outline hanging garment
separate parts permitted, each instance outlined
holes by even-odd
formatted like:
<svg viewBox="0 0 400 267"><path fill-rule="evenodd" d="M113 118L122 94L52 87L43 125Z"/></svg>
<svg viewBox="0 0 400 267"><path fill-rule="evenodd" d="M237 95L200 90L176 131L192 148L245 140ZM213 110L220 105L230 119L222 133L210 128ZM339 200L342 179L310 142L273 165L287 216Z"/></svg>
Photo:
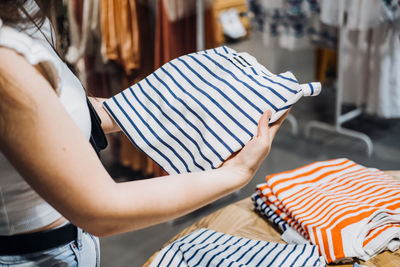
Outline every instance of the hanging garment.
<svg viewBox="0 0 400 267"><path fill-rule="evenodd" d="M383 23L372 30L369 55L370 61L368 65L368 86L363 93L365 96L366 113L377 115L384 118L400 118L400 36L400 21L395 22L389 22Z"/></svg>
<svg viewBox="0 0 400 267"><path fill-rule="evenodd" d="M169 21L172 22L194 15L196 12L196 1L178 0L161 0L165 9ZM209 8L213 1L215 0L205 0L203 4L205 9Z"/></svg>
<svg viewBox="0 0 400 267"><path fill-rule="evenodd" d="M77 71L78 76L81 81L83 85L86 85L86 78L84 70L84 61L82 57L81 50L81 40L83 21L84 4L82 0L72 0L67 3L68 13L69 35L70 40L70 44L68 48L67 52L65 56L66 61L74 65Z"/></svg>
<svg viewBox="0 0 400 267"><path fill-rule="evenodd" d="M321 253L328 263L341 261L355 257L364 260L368 260L385 249L395 249L399 247L399 242L395 241L400 237L399 225L400 219L400 182L396 180L377 169L366 168L347 159L337 159L328 161L317 162L297 169L268 176L266 184L258 188L260 194L280 210L281 218L294 228L299 231L314 244L318 245Z"/></svg>
<svg viewBox="0 0 400 267"><path fill-rule="evenodd" d="M387 21L375 27L365 31L355 31L344 28L344 37L341 41L343 44L342 67L339 71L339 75L343 76L343 102L353 104L363 107L368 114L375 115L385 118L400 118L400 77L398 74L400 70L400 42L399 38L400 32L400 23Z"/></svg>
<svg viewBox="0 0 400 267"><path fill-rule="evenodd" d="M334 1L322 0L321 5L321 19L324 23L337 26L341 25L340 18L343 18L343 25L340 30L344 32L340 41L342 48L340 52L341 68L337 71L343 82L343 102L361 107L369 114L385 118L400 118L400 76L396 74L400 69L399 35L400 31L399 23L400 11L397 1L389 0L366 0L344 1L341 9L339 5L340 1Z"/></svg>
<svg viewBox="0 0 400 267"><path fill-rule="evenodd" d="M195 52L196 50L196 16L191 16L185 17L175 21L170 20L167 14L165 1L159 1L157 8L156 30L155 45L155 59L154 68L156 69L171 60L183 55Z"/></svg>
<svg viewBox="0 0 400 267"><path fill-rule="evenodd" d="M244 146L256 133L259 119L266 110L272 110L270 123L274 123L294 104L303 96L318 95L322 87L319 83L299 84L291 72L273 75L253 57L246 53L239 53L226 47L221 47L216 49L208 50L183 56L166 64L143 80L103 103L105 107L134 144L148 155L170 174L196 171L217 168L230 156Z"/></svg>
<svg viewBox="0 0 400 267"><path fill-rule="evenodd" d="M225 10L220 13L220 17L219 17L223 31L224 34L228 37L232 39L238 39L243 37L246 35L246 31L243 25L240 20L239 14L237 9L233 8L227 10Z"/></svg>
<svg viewBox="0 0 400 267"><path fill-rule="evenodd" d="M70 64L74 66L75 70L87 92L94 96L107 98L111 96L110 84L112 79L116 80L119 76L114 69L109 66L105 65L101 58L101 45L100 10L100 2L91 0L86 1L76 0L72 0L68 2L68 17L70 44L65 58Z"/></svg>
<svg viewBox="0 0 400 267"><path fill-rule="evenodd" d="M254 8L254 12L257 16L256 19L262 26L264 44L268 46L276 46L291 50L297 50L307 48L315 44L331 47L335 47L337 39L335 29L320 22L320 10L319 1L313 0L252 0L250 6Z"/></svg>
<svg viewBox="0 0 400 267"><path fill-rule="evenodd" d="M102 0L100 9L101 13L102 51L103 59L106 63L109 60L114 61L121 65L127 75L131 74L133 70L140 68L141 53L140 48L139 31L136 2L135 0Z"/></svg>
<svg viewBox="0 0 400 267"><path fill-rule="evenodd" d="M191 233L170 244L159 252L150 266L234 266L316 266L321 267L326 265L323 258L319 256L317 246L309 245L282 244L270 242L247 239L229 235L202 228Z"/></svg>
<svg viewBox="0 0 400 267"><path fill-rule="evenodd" d="M96 48L96 43L101 42L100 15L100 4L98 1L90 0L83 1L77 0L68 1L68 21L70 25L70 45L66 57L67 61L72 64L76 64L78 60L83 58L84 56L93 54Z"/></svg>
<svg viewBox="0 0 400 267"><path fill-rule="evenodd" d="M315 63L314 67L315 75L315 80L321 82L322 84L330 81L336 78L337 76L337 55L338 57L337 51L329 48L316 48L315 51L314 61Z"/></svg>
<svg viewBox="0 0 400 267"><path fill-rule="evenodd" d="M388 20L393 20L397 11L397 1L391 0L341 0L337 1L325 0L320 0L321 14L321 21L326 24L332 26L340 26L340 19L346 17L346 28L352 30L367 30L377 26L381 23ZM340 8L341 3L344 5Z"/></svg>
<svg viewBox="0 0 400 267"><path fill-rule="evenodd" d="M120 1L101 1L102 41L101 56L90 57L89 66L97 65L91 62L104 59L115 72L107 76L113 84L109 84L110 91L114 90L112 94L109 93L106 97L119 93L121 89L139 81L154 71L154 36L155 32L154 21L154 6L149 5L149 1L143 0L139 0L128 3L131 4L135 3L136 16L132 11L130 20L128 15L124 16L131 22L133 27L137 22L137 30L131 33L128 31L123 32L117 22L121 22L123 18L118 10ZM135 171L141 172L143 177L149 177L154 173L151 160L145 157L142 153L132 146L129 140L123 135L113 135L115 139L113 148L117 149L113 155L123 166L128 167ZM90 76L94 78L88 84L88 89L92 92L96 92L95 96L100 95L95 86L104 85L102 77L97 76L93 70L89 72L95 74ZM133 52L137 55L131 59L133 64L128 64L131 66L135 65L135 68L125 67L121 52L127 55ZM126 42L123 46L124 50L122 51L121 43L118 35L121 34L127 35L132 34L132 42ZM127 8L123 13L130 12ZM130 45L136 46L131 50ZM113 17L116 11L117 17ZM130 58L126 57L127 61Z"/></svg>
<svg viewBox="0 0 400 267"><path fill-rule="evenodd" d="M343 102L349 104L355 104L360 107L365 104L370 81L369 76L369 64L372 64L370 57L371 30L361 31L356 31L343 28L344 33L342 34L343 38L341 40L343 48L343 52L340 56L341 63L341 67L338 71L343 81ZM375 62L374 64L379 64L379 62ZM379 91L379 88L374 89Z"/></svg>

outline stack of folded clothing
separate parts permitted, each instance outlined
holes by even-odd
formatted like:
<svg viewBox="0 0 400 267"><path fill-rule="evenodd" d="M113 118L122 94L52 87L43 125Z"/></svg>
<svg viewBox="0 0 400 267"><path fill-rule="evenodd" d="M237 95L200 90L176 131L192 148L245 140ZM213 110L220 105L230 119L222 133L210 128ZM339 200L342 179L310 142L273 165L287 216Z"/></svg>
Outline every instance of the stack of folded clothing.
<svg viewBox="0 0 400 267"><path fill-rule="evenodd" d="M169 62L141 81L106 101L104 106L132 142L170 174L198 171L217 168L231 155L242 148L257 132L257 124L262 114L269 109L272 113L270 123L276 122L283 114L303 96L317 96L321 90L320 83L299 84L291 72L274 75L247 53L238 53L226 46L182 56Z"/></svg>
<svg viewBox="0 0 400 267"><path fill-rule="evenodd" d="M282 233L281 237L284 241L288 243L303 244L309 244L309 242L300 234L295 230L282 218L283 214L271 203L270 203L264 198L262 199L258 193L254 193L251 197L254 203L255 208L258 213L263 217L269 221L279 229Z"/></svg>
<svg viewBox="0 0 400 267"><path fill-rule="evenodd" d="M337 159L327 161L317 162L294 170L267 176L267 182L257 186L257 192L253 199L256 208L266 219L278 225L283 231L290 226L313 244L318 245L320 252L325 258L328 263L345 261L355 257L364 260L370 259L385 249L393 251L400 247L400 182L394 179L380 170L363 167L348 159Z"/></svg>
<svg viewBox="0 0 400 267"><path fill-rule="evenodd" d="M177 240L161 250L154 259L150 266L225 266L312 266L321 267L325 266L325 260L319 255L317 246L306 244L284 244L246 239L225 234L202 228Z"/></svg>

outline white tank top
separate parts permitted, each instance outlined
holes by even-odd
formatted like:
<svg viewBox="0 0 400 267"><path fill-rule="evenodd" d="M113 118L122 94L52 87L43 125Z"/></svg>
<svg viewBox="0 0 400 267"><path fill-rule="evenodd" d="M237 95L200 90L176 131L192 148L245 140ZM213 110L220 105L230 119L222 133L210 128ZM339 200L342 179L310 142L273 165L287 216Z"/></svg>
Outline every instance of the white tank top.
<svg viewBox="0 0 400 267"><path fill-rule="evenodd" d="M86 100L86 94L78 78L71 72L63 61L56 54L41 32L31 28L21 32L12 26L3 24L0 18L0 46L11 48L25 57L28 62L32 65L40 65L54 82L60 100L73 120L78 126L88 140L90 139L91 125L89 112ZM0 151L0 235L11 235L36 229L48 225L62 216L41 198L25 181ZM53 30L49 20L46 20L41 29L50 41ZM38 8L35 2L32 0L27 3L27 10L33 11ZM25 82L29 83L29 76Z"/></svg>

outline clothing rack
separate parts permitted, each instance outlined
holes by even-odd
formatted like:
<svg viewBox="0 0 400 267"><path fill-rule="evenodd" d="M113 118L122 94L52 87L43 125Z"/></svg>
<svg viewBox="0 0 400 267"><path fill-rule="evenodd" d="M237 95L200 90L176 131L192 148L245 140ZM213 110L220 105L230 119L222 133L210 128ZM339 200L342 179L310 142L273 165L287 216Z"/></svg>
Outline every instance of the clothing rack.
<svg viewBox="0 0 400 267"><path fill-rule="evenodd" d="M305 134L306 138L309 138L311 134L311 129L315 128L323 130L337 133L341 135L351 137L355 139L358 139L365 143L366 147L366 151L368 156L372 156L373 150L373 144L369 136L363 133L357 131L344 128L341 125L346 122L351 120L357 117L362 114L362 109L360 108L353 109L353 110L343 114L342 115L343 92L343 74L342 76L338 70L338 80L336 86L336 93L335 116L334 125L331 124L314 120L306 124L305 130ZM339 5L339 14L343 14L339 19L339 37L338 44L339 42L338 51L338 69L341 70L343 66L344 45L342 41L345 37L345 32L343 29L346 25L347 14L344 10L344 0L340 0Z"/></svg>
<svg viewBox="0 0 400 267"><path fill-rule="evenodd" d="M201 51L205 49L204 34L204 0L196 0L196 12L197 14L196 19L197 21L196 26L196 30L197 40L196 38L197 46L197 51Z"/></svg>

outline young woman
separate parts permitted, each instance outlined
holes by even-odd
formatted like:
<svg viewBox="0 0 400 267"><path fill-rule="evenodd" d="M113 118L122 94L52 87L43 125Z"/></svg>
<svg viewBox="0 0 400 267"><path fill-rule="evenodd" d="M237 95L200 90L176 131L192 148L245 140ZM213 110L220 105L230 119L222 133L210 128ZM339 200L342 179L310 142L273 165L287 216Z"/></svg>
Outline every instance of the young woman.
<svg viewBox="0 0 400 267"><path fill-rule="evenodd" d="M181 216L239 189L249 182L268 153L273 139L283 119L271 127L268 126L270 111L263 114L259 122L257 135L238 153L229 159L218 169L123 183L115 183L103 166L89 142L91 124L85 92L78 80L57 55L52 46L52 28L44 13L52 1L26 0L1 0L0 5L0 162L5 168L0 169L0 265L49 266L64 264L72 266L95 266L99 260L98 237L126 232L156 224ZM106 133L120 130L102 107L102 100L92 98L92 102L102 121L102 127Z"/></svg>

